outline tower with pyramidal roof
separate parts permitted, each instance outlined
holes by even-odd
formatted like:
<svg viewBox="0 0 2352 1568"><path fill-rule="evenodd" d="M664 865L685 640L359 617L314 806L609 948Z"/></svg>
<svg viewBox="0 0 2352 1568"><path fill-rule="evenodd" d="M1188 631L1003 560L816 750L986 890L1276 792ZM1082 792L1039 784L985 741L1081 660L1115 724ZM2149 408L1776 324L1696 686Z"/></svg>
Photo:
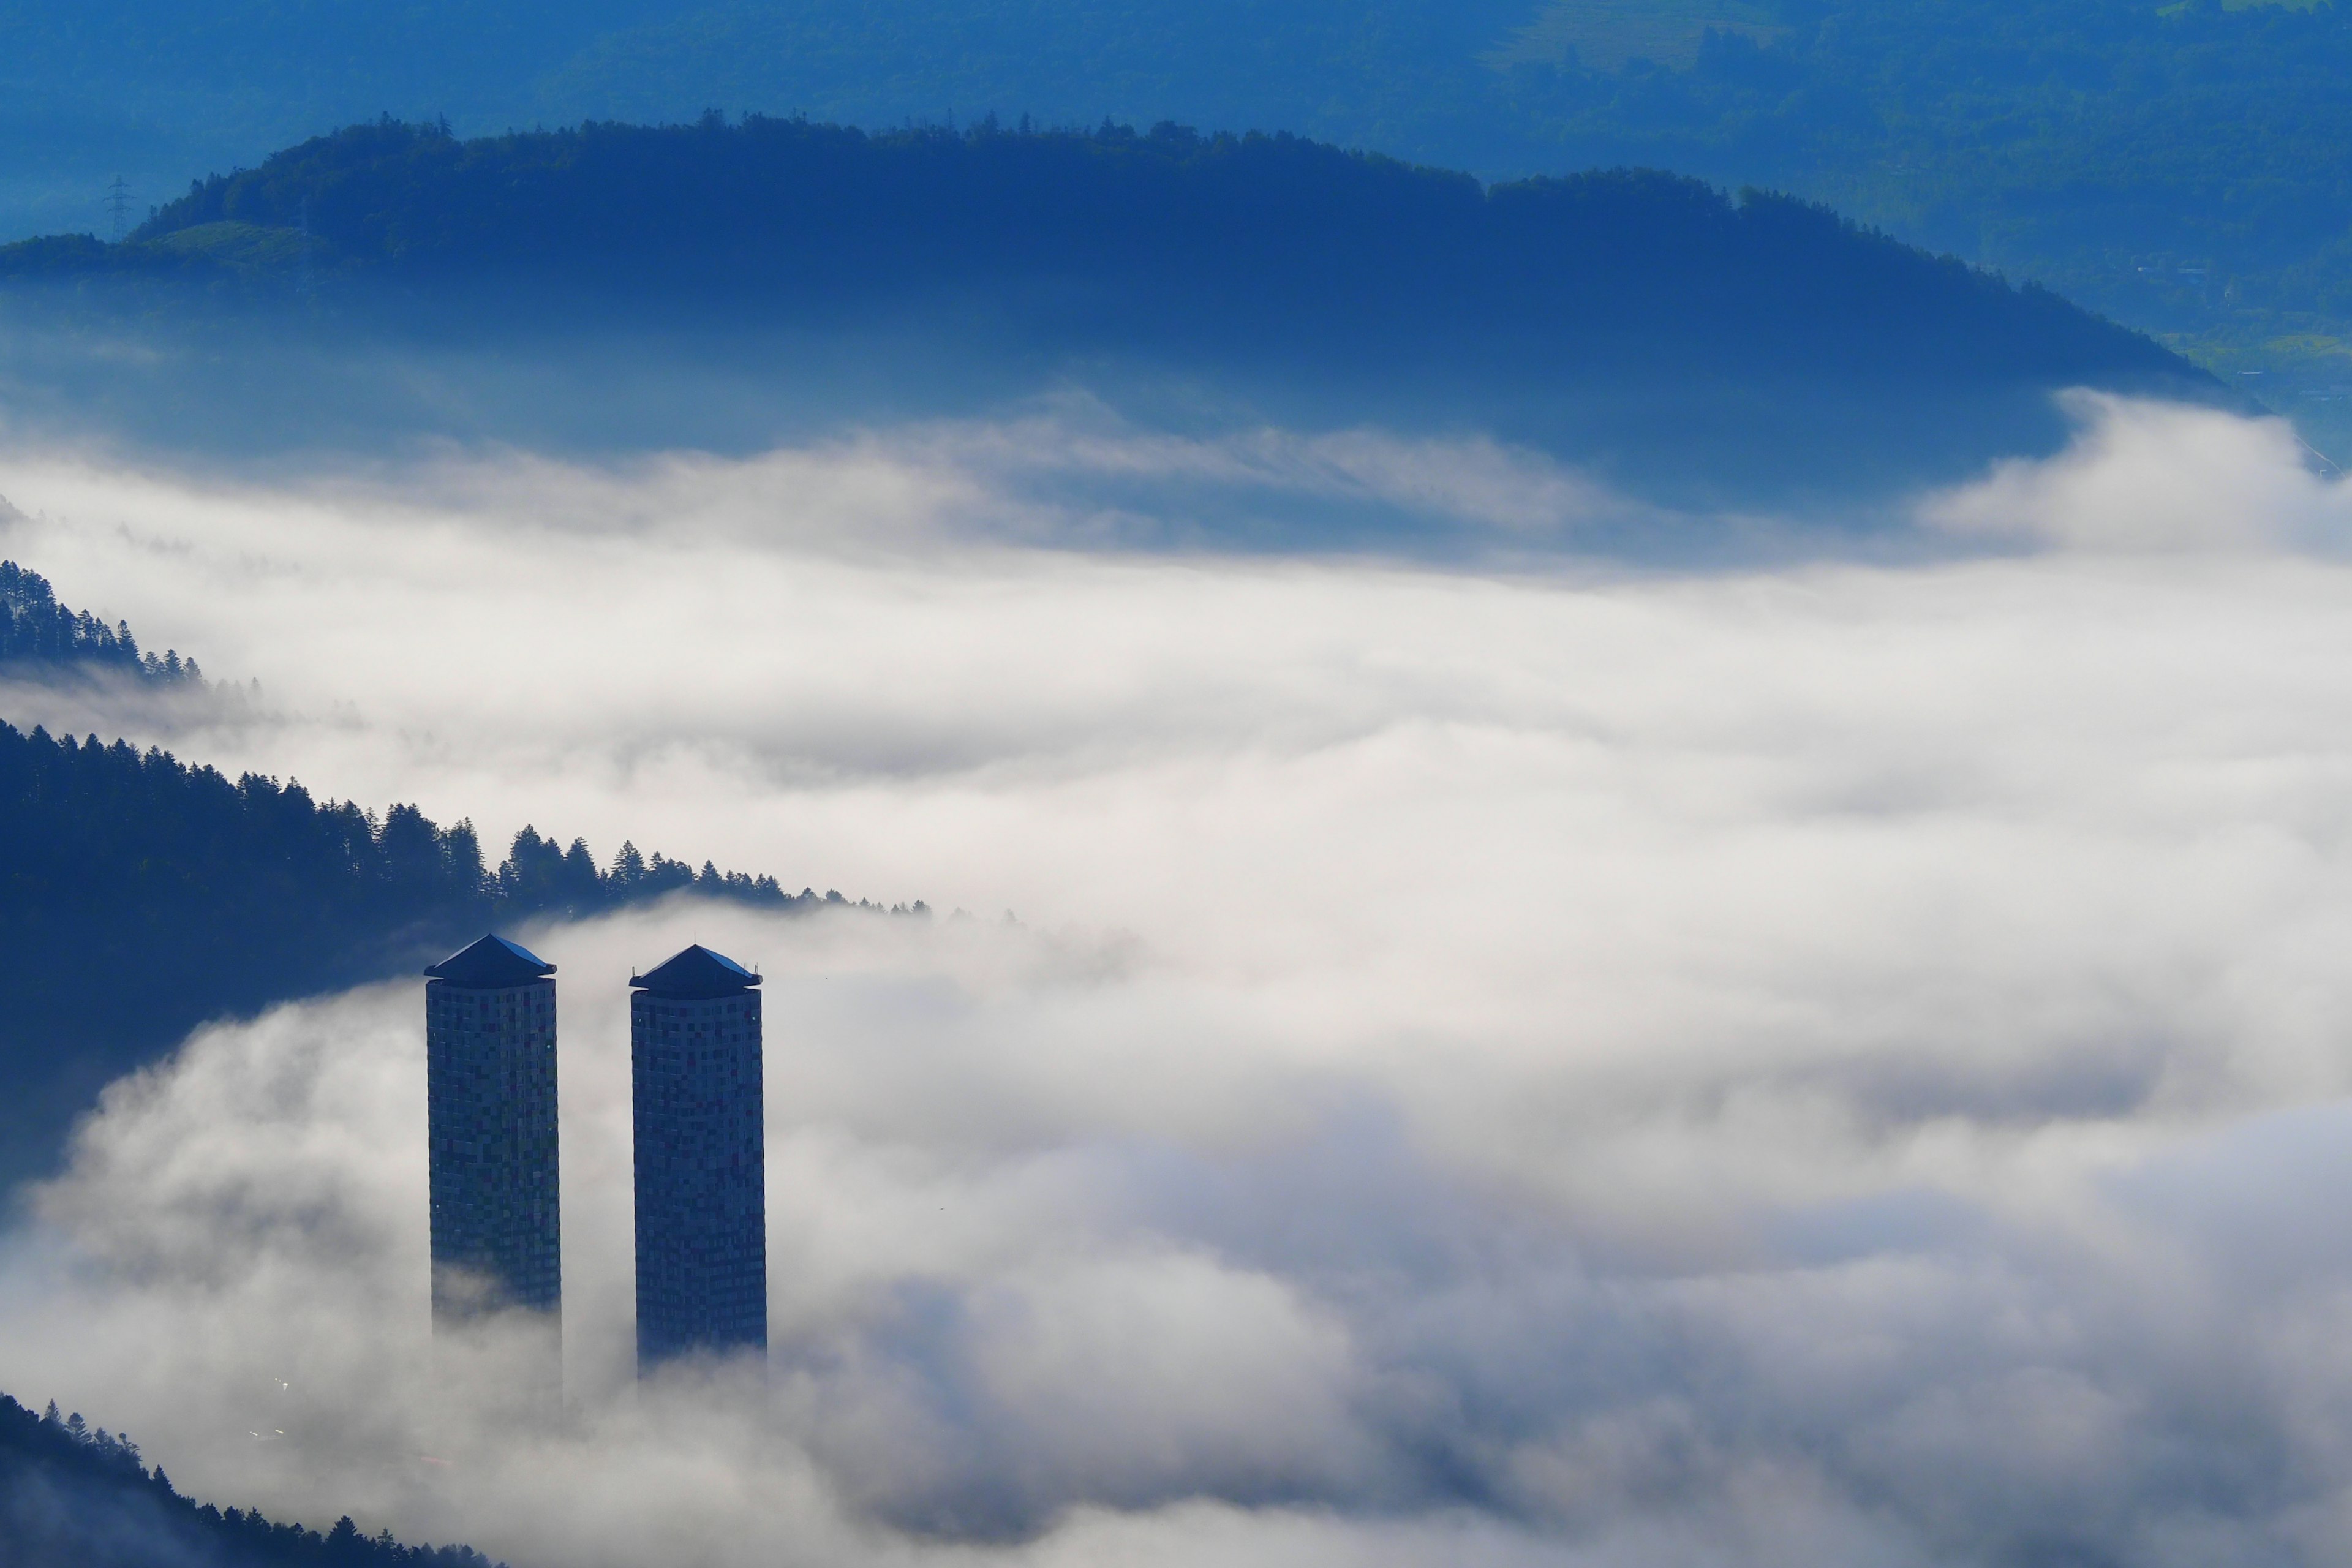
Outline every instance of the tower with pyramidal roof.
<svg viewBox="0 0 2352 1568"><path fill-rule="evenodd" d="M562 1289L559 1173L555 967L512 942L489 934L426 971L426 1060L433 1311L436 1331L481 1313L516 1307L560 1315Z"/></svg>
<svg viewBox="0 0 2352 1568"><path fill-rule="evenodd" d="M641 1370L688 1352L765 1352L767 1338L762 1050L760 976L698 944L631 980L638 1365Z"/></svg>

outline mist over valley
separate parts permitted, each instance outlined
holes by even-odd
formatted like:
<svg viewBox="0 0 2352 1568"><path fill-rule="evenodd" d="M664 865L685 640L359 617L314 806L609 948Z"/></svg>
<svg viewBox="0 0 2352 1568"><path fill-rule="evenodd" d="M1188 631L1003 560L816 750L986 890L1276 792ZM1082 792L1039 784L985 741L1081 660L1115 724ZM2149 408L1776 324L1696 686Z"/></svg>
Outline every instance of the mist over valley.
<svg viewBox="0 0 2352 1568"><path fill-rule="evenodd" d="M124 90L183 149L264 137L104 237L54 224L0 251L0 1563L247 1568L266 1564L1652 1564L2323 1563L2348 1539L2346 1184L2352 496L2309 409L2269 397L2192 331L1875 229L1885 209L1738 188L1694 126L1727 81L1785 83L1748 152L1797 125L1869 124L1885 160L1947 104L1891 67L1875 121L1836 121L1832 92L1928 8L1838 31L1835 9L1655 4L1493 10L934 13L898 44L837 7L370 9L148 18L188 65ZM2225 78L2254 27L2320 38L2330 7L2050 26L2070 69L2191 38ZM917 123L875 103L1050 64L1067 101ZM1548 153L1568 102L1640 103L1663 168ZM247 35L257 80L369 38L341 83L272 101L212 63ZM769 69L783 37L810 101L671 102ZM63 66L19 117L100 157ZM113 11L0 17L67 62ZM1949 5L1950 59L2003 58L2010 32ZM1490 78L1528 114L1507 137L1464 107ZM1257 64L1216 76L1208 29L1248 26ZM501 133L519 81L573 108ZM1326 91L1332 39L1378 100Z"/></svg>

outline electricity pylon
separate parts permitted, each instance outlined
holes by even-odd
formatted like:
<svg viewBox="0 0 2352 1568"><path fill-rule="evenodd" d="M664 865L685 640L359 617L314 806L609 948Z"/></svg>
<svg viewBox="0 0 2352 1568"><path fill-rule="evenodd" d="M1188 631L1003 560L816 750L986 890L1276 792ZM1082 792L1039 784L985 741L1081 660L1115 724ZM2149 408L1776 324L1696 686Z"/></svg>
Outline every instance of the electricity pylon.
<svg viewBox="0 0 2352 1568"><path fill-rule="evenodd" d="M128 233L131 203L130 186L122 176L117 174L108 189L104 203L110 218L112 242L120 244Z"/></svg>

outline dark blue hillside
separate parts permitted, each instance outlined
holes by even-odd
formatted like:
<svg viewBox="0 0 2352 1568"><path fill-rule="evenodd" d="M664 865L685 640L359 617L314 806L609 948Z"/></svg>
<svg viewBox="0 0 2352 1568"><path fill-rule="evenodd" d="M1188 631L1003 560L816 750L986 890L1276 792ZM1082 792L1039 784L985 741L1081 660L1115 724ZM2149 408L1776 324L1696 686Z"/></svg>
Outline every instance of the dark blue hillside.
<svg viewBox="0 0 2352 1568"><path fill-rule="evenodd" d="M1626 163L1810 195L1928 245L2034 279L2134 325L2170 332L2275 396L2282 370L2306 379L2301 414L2343 429L2344 344L2352 315L2352 7L2336 0L85 0L0 6L0 236L111 228L119 209L133 223L196 173L242 165L320 128L383 112L453 119L465 134L589 120L677 121L712 106L876 125L1029 113L1058 124L1174 121L1236 131L1275 128L1496 176Z"/></svg>
<svg viewBox="0 0 2352 1568"><path fill-rule="evenodd" d="M1734 200L1695 180L1623 170L1498 185L1287 136L1201 136L1183 129L866 132L801 121L710 117L692 127L607 125L460 142L436 128L380 122L310 141L245 172L204 181L117 249L0 248L0 271L126 268L190 275L259 269L285 278L304 260L295 245L257 264L254 235L310 231L312 276L393 278L415 287L497 279L562 281L646 313L824 321L953 300L981 300L1030 341L1069 351L1140 350L1197 358L1507 374L1538 382L1608 368L2035 384L2196 375L2153 342L2058 300L1857 228L1821 207L1753 192Z"/></svg>
<svg viewBox="0 0 2352 1568"><path fill-rule="evenodd" d="M152 685L203 687L202 670L194 659L182 660L176 651L142 653L126 623L109 626L86 610L77 613L58 602L47 579L10 561L0 561L0 678L51 679L105 671Z"/></svg>
<svg viewBox="0 0 2352 1568"><path fill-rule="evenodd" d="M1202 136L1180 128L863 132L833 124L711 115L689 126L607 124L478 139L385 121L320 137L192 188L119 246L71 235L0 247L0 324L23 323L16 353L0 356L0 413L78 432L93 420L129 438L217 455L395 447L417 436L594 452L676 448L749 452L864 423L993 415L1074 386L1145 423L1488 435L1570 461L1636 497L1686 512L1778 510L1874 517L1920 487L1967 479L2000 457L2055 451L2068 432L2049 395L2066 385L2222 402L2223 387L2154 342L2047 293L1898 243L1803 202L1633 169L1498 184L1284 135ZM1202 537L1236 547L1420 547L1347 518L1284 534L1220 516ZM136 360L108 349L128 332L154 349ZM1643 536L1635 552L1689 543Z"/></svg>
<svg viewBox="0 0 2352 1568"><path fill-rule="evenodd" d="M344 1516L325 1534L296 1524L271 1522L258 1512L202 1505L177 1493L161 1468L145 1468L136 1446L100 1428L88 1428L79 1413L60 1421L54 1403L42 1416L0 1394L0 1563L26 1568L494 1568L488 1560L467 1546L406 1546L384 1533L367 1538Z"/></svg>
<svg viewBox="0 0 2352 1568"><path fill-rule="evenodd" d="M103 1083L155 1058L208 1018L255 1012L276 1002L408 973L497 925L547 916L581 918L681 892L786 910L844 901L839 894L788 893L772 879L694 867L625 845L602 868L580 838L567 847L525 826L496 869L488 867L470 822L441 828L412 805L394 805L380 818L350 802L319 801L299 784L249 774L235 780L159 752L0 726L0 948L9 955L11 1005L0 1016L0 1184L41 1171Z"/></svg>

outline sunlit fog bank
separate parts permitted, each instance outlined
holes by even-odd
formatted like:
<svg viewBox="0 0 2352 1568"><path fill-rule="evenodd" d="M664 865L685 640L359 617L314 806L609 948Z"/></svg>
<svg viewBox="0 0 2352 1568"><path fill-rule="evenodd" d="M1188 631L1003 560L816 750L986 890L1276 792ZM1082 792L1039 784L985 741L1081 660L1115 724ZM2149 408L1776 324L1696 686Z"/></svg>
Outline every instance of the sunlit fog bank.
<svg viewBox="0 0 2352 1568"><path fill-rule="evenodd" d="M740 462L677 458L617 471L499 457L266 486L17 452L0 461L6 553L259 697L109 711L105 693L12 690L13 721L54 716L438 818L637 845L939 913L775 915L688 899L593 923L510 931L561 967L567 1416L545 1431L504 1408L499 1336L428 1352L421 983L393 983L214 1027L110 1097L0 1251L0 1386L128 1429L185 1491L548 1563L2315 1562L2352 1548L2352 1359L2339 1347L2352 1271L2352 574L2338 550L2352 505L2276 426L2109 401L2068 453L1922 502L1916 559L1656 574L1570 555L1520 568L1064 548L1084 505L1006 480L1042 426L899 433ZM772 1360L631 1386L625 979L692 940L764 971ZM1361 444L1319 454L1266 437L1243 489L1307 471L1455 519L1575 534L1584 481L1494 447ZM1142 439L1093 449L1097 467L1212 459Z"/></svg>

